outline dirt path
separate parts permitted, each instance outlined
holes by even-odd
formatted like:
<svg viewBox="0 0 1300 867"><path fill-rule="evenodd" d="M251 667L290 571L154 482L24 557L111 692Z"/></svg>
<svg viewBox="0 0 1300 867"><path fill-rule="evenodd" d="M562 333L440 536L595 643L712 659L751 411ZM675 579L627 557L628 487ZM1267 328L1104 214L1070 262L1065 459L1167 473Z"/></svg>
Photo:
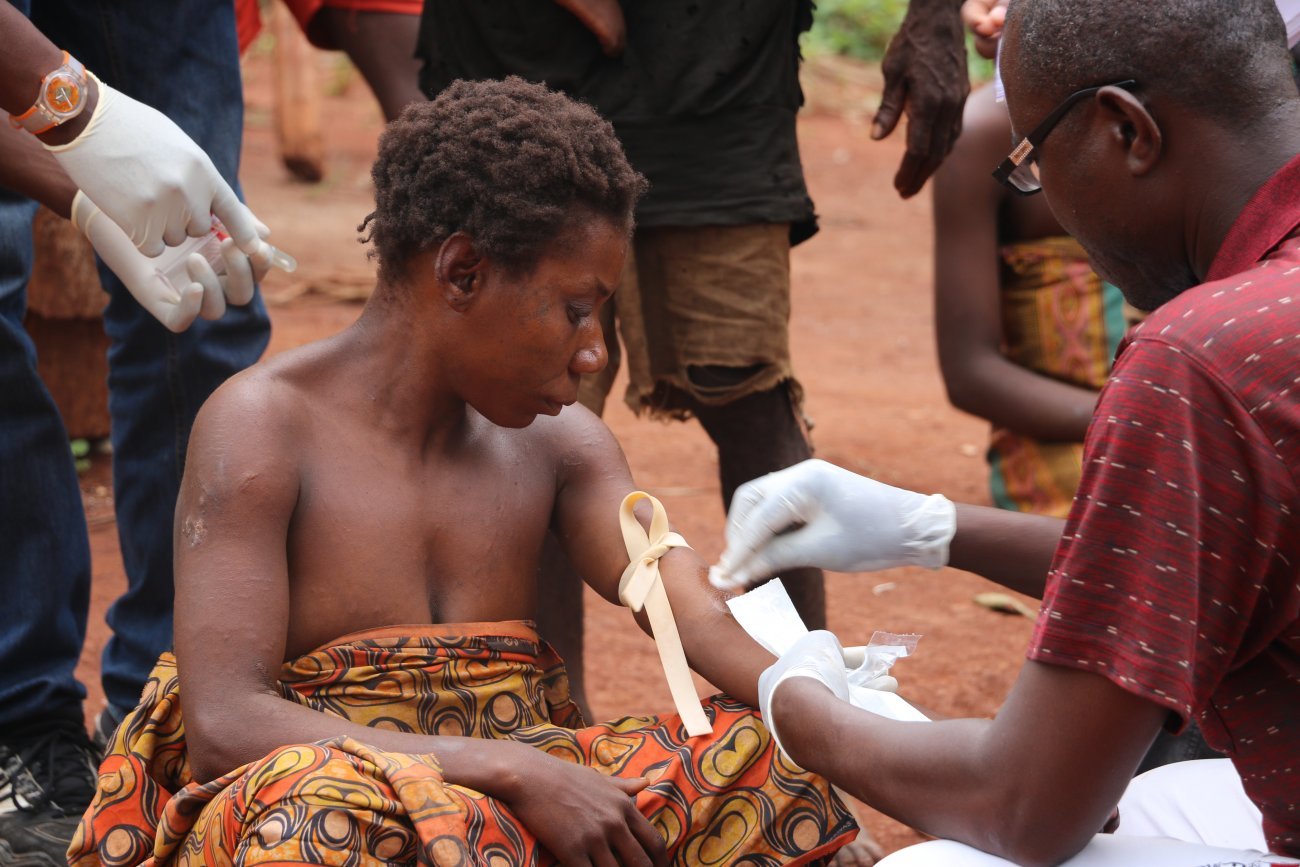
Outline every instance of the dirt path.
<svg viewBox="0 0 1300 867"><path fill-rule="evenodd" d="M901 203L889 183L901 153L898 142L872 143L860 118L815 113L800 120L800 136L808 182L821 217L822 232L793 254L794 288L793 346L797 372L805 387L818 456L889 482L973 502L986 502L985 425L952 409L946 402L936 362L931 327L931 229L928 197ZM326 102L328 169L325 181L313 188L292 182L276 161L269 120L266 59L255 56L248 62L248 125L242 181L255 212L274 229L274 240L303 263L294 280L274 274L264 289L274 303L272 354L335 332L355 319L361 307L321 293L355 294L369 284L371 270L354 229L370 208L369 167L380 125L378 112L361 82L327 65L340 86ZM828 591L830 627L848 643L864 643L875 629L924 634L918 654L896 669L907 694L945 714L989 715L1013 682L1031 623L976 607L970 597L988 585L964 572L896 570L872 575L833 575ZM618 401L612 401L606 419L625 449L638 483L664 500L675 522L704 556L714 558L720 550L723 521L713 448L697 425L639 421ZM623 611L588 593L589 695L597 716L664 710L672 706L651 644ZM98 712L102 699L97 676L99 654L107 634L102 612L125 587L114 524L100 521L91 530L95 582L90 634L78 673L93 693L87 711ZM918 839L913 832L882 816L867 815L868 827L888 850ZM104 469L97 466L86 480L88 490L104 482Z"/></svg>

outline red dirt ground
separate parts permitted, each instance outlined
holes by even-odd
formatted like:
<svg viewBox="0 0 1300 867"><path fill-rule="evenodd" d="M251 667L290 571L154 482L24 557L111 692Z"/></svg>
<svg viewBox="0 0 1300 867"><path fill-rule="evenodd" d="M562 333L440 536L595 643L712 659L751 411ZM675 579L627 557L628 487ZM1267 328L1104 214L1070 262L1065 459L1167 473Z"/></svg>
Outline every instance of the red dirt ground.
<svg viewBox="0 0 1300 867"><path fill-rule="evenodd" d="M931 326L931 227L928 196L901 202L889 183L902 151L898 140L873 144L860 111L804 113L799 132L808 184L821 216L821 233L793 253L794 294L793 347L797 372L805 387L818 456L885 481L970 502L986 502L985 424L948 406L938 372ZM339 299L369 286L371 270L354 229L370 208L369 166L382 121L363 83L333 57L320 59L332 91L324 102L327 166L325 181L311 187L292 181L278 162L270 120L269 62L264 52L246 62L248 113L242 182L254 211L274 230L274 243L297 256L302 266L293 277L275 273L265 284L274 322L273 354L335 332L357 318L360 304ZM1027 619L990 612L971 603L972 595L990 586L965 572L903 569L866 575L832 575L828 586L829 624L848 644L865 642L875 629L924 634L918 654L895 669L906 693L942 714L991 716L1013 681L1032 625ZM611 400L606 420L623 445L638 483L664 500L675 523L706 558L720 552L723 521L714 451L698 425L638 421L619 400ZM589 696L597 717L671 708L653 646L627 614L588 592ZM91 691L88 714L97 713L102 701L97 675L99 654L107 635L103 612L125 586L115 526L103 498L106 470L101 459L85 478L94 562L94 593L89 636L78 673ZM888 851L919 839L915 833L886 817L867 812L866 825Z"/></svg>

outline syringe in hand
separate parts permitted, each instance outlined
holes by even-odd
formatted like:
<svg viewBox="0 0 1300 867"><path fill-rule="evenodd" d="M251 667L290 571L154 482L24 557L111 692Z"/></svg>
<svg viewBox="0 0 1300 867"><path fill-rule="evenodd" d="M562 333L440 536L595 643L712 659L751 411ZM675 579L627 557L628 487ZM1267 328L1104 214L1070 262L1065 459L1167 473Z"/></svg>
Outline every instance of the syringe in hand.
<svg viewBox="0 0 1300 867"><path fill-rule="evenodd" d="M158 272L179 295L180 287L193 282L185 265L191 253L198 253L206 260L218 276L226 273L226 262L222 252L222 242L230 237L221 221L214 216L212 220L212 228L206 235L188 238L177 246L167 248L157 259ZM263 264L290 273L298 269L296 258L262 240L260 251L249 257L255 265Z"/></svg>

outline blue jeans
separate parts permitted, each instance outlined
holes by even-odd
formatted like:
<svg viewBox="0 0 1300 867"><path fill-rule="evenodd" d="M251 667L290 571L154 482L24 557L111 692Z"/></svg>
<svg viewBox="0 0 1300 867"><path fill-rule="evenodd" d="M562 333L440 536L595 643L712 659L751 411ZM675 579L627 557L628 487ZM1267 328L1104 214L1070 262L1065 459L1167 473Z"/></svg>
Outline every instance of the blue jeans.
<svg viewBox="0 0 1300 867"><path fill-rule="evenodd" d="M78 482L63 422L36 372L34 347L22 326L32 254L32 202L0 188L0 729L37 721L51 709L81 703L86 692L73 676L86 634L90 577L89 547ZM111 342L108 359L117 524L129 588L107 613L112 636L103 653L102 675L105 694L118 713L134 706L157 655L171 646L173 514L192 421L203 401L227 378L258 360L268 343L269 322L260 294L245 308L232 307L219 322L197 321L185 334L173 335L143 310L111 272L100 266L101 281L108 297L103 320ZM47 36L115 88L162 111L203 147L228 182L236 183L243 119L242 91L232 3L209 0L9 0L28 14Z"/></svg>

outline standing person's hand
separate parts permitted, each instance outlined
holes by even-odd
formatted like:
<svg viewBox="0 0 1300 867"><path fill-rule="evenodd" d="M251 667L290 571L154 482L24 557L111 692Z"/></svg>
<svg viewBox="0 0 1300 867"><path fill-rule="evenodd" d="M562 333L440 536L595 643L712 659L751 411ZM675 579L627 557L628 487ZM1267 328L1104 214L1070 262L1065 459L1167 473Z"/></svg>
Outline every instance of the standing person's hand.
<svg viewBox="0 0 1300 867"><path fill-rule="evenodd" d="M956 529L955 506L940 494L928 496L883 484L815 458L744 484L734 495L727 522L726 547L716 568L709 573L714 584L724 589L742 589L791 568L814 567L844 572L867 571L909 565L937 568L947 563L948 547Z"/></svg>
<svg viewBox="0 0 1300 867"><path fill-rule="evenodd" d="M667 867L668 861L664 840L636 806L634 796L650 783L644 778L607 777L590 768L558 759L531 747L521 748L512 778L500 792L489 793L499 797L562 865L627 865L631 867Z"/></svg>
<svg viewBox="0 0 1300 867"><path fill-rule="evenodd" d="M872 138L879 140L891 134L905 113L908 117L906 154L893 182L901 197L907 198L917 193L951 150L961 130L962 112L969 87L964 31L961 15L956 0L911 0L906 16L889 46L882 64L885 82L881 105L874 119Z"/></svg>
<svg viewBox="0 0 1300 867"><path fill-rule="evenodd" d="M256 280L263 278L270 264L264 256L249 257L234 245L233 238L222 241L223 274L218 274L203 256L191 253L185 264L186 279L174 287L159 271L158 260L145 256L115 222L105 214L83 192L78 191L73 200L71 214L72 223L85 234L102 260L119 278L134 298L155 318L171 331L178 333L185 331L199 315L207 319L216 319L225 313L227 304L246 305L254 296ZM265 227L258 223L255 230L263 237L267 234Z"/></svg>
<svg viewBox="0 0 1300 867"><path fill-rule="evenodd" d="M252 256L263 247L255 217L218 173L209 156L173 122L158 111L115 90L98 81L98 99L88 124L70 143L46 146L75 184L115 222L144 256L161 255L165 245L176 246L188 236L202 236L209 231L213 214L220 219L239 248Z"/></svg>
<svg viewBox="0 0 1300 867"><path fill-rule="evenodd" d="M997 42L1000 38L1006 16L1007 0L964 0L961 7L962 20L973 35L976 49L981 56L992 60L996 55Z"/></svg>

